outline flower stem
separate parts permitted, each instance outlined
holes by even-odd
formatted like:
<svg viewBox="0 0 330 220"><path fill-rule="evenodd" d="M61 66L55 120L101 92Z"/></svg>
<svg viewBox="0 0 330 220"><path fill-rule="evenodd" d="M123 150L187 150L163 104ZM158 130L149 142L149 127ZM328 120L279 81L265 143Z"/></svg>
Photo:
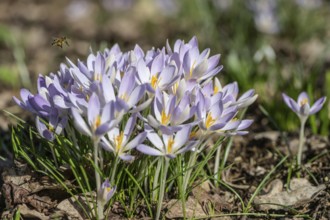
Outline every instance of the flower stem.
<svg viewBox="0 0 330 220"><path fill-rule="evenodd" d="M110 183L115 185L114 182L114 180L116 173L119 160L118 161L118 156L116 155L113 168L112 171L112 173Z"/></svg>
<svg viewBox="0 0 330 220"><path fill-rule="evenodd" d="M159 190L156 191L157 186L159 182L158 183L160 170L161 169L162 161L161 159L158 159L157 167L156 170L153 183L152 196L152 201L156 201L156 197L157 193L155 193Z"/></svg>
<svg viewBox="0 0 330 220"><path fill-rule="evenodd" d="M299 145L297 159L297 165L299 169L301 167L301 163L303 148L305 140L304 133L305 124L307 120L308 119L301 119L300 133L299 138Z"/></svg>
<svg viewBox="0 0 330 220"><path fill-rule="evenodd" d="M165 165L163 167L161 174L160 188L158 201L156 217L155 219L158 220L160 218L160 214L162 206L162 204L165 192L166 181L167 173L169 165L169 159L165 157L161 159L164 160L165 160Z"/></svg>
<svg viewBox="0 0 330 220"><path fill-rule="evenodd" d="M222 147L222 144L219 144L221 145L217 147L215 160L214 171L214 176L216 186L218 184L219 172L220 156L221 151Z"/></svg>
<svg viewBox="0 0 330 220"><path fill-rule="evenodd" d="M101 184L101 180L100 175L98 171L99 166L98 163L98 147L99 139L93 139L94 151L94 159L95 173L96 185L96 189L97 195L100 190ZM98 219L104 219L103 208L104 208L102 203L101 202L101 201L98 197L97 199L97 215Z"/></svg>

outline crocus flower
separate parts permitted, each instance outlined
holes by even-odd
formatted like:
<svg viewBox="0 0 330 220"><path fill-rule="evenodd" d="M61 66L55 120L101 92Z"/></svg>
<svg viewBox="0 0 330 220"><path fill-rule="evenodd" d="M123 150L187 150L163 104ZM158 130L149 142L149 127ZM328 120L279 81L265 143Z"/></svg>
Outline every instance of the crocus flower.
<svg viewBox="0 0 330 220"><path fill-rule="evenodd" d="M144 141L148 133L144 132L143 132L139 134L133 139L130 141L132 133L135 127L136 123L136 114L133 114L128 120L125 127L124 131L120 131L119 127L115 127L108 132L101 140L101 146L106 150L112 152L117 156L123 160L127 161L131 161L135 158L131 155L126 153L140 144Z"/></svg>
<svg viewBox="0 0 330 220"><path fill-rule="evenodd" d="M101 136L108 132L112 128L122 119L114 119L115 107L115 103L111 102L107 103L102 109L98 96L94 93L93 93L89 100L87 114L88 126L85 121L79 112L76 108L72 108L72 114L76 128L84 134L88 136L96 138Z"/></svg>
<svg viewBox="0 0 330 220"><path fill-rule="evenodd" d="M282 98L283 96L284 101L288 106L288 107L296 113L300 120L300 127L299 144L297 156L297 166L300 167L302 159L303 148L305 140L304 136L304 132L305 124L310 114L311 115L317 113L322 107L326 100L326 96L319 99L310 107L310 101L308 96L306 92L303 92L299 94L297 102L295 101L284 93L282 93Z"/></svg>
<svg viewBox="0 0 330 220"><path fill-rule="evenodd" d="M194 106L190 106L189 93L186 93L182 99L178 101L176 96L172 94L169 95L165 92L161 92L160 90L156 90L156 92L153 104L153 114L148 115L147 118L148 123L153 127L159 129L164 133L169 134L179 130L181 125L193 116L196 108Z"/></svg>
<svg viewBox="0 0 330 220"><path fill-rule="evenodd" d="M154 147L146 146L148 145L141 144L137 146L137 150L145 154L155 156L165 156L169 158L175 158L179 154L183 153L191 149L196 145L197 141L189 141L189 138L191 130L191 126L187 125L182 127L179 131L171 135L164 134L160 137L152 128L145 124L148 140L153 144Z"/></svg>
<svg viewBox="0 0 330 220"><path fill-rule="evenodd" d="M102 204L102 207L112 198L116 190L116 186L114 186L112 187L108 179L107 179L102 183L101 187L98 192L98 198L97 196L98 201Z"/></svg>
<svg viewBox="0 0 330 220"><path fill-rule="evenodd" d="M282 93L282 96L284 101L290 109L296 113L301 120L305 120L309 117L307 116L317 113L321 109L324 104L326 100L326 96L319 99L311 106L310 105L310 101L308 96L306 92L301 92L298 97L297 102L295 101L284 93Z"/></svg>

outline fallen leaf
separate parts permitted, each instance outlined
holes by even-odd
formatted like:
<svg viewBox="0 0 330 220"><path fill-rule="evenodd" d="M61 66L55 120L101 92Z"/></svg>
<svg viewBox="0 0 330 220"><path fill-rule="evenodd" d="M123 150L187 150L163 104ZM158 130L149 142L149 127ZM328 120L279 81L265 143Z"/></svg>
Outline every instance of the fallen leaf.
<svg viewBox="0 0 330 220"><path fill-rule="evenodd" d="M290 185L290 191L284 191L283 184L280 180L276 179L270 183L270 189L268 193L264 195L258 196L255 198L254 203L260 211L261 210L266 211L271 209L278 210L285 209L285 207L292 208L298 207L303 205L309 202L320 192L327 187L323 184L317 186L313 186L307 179L301 178L292 178Z"/></svg>
<svg viewBox="0 0 330 220"><path fill-rule="evenodd" d="M200 218L207 217L201 206L197 200L192 197L188 197L188 199L185 204L185 209L186 213L185 217L189 219L192 218ZM176 200L172 199L174 200L170 200L166 206L168 209L167 213L166 214L166 218L173 219L178 218L182 218L184 217L182 207L182 203L180 200Z"/></svg>

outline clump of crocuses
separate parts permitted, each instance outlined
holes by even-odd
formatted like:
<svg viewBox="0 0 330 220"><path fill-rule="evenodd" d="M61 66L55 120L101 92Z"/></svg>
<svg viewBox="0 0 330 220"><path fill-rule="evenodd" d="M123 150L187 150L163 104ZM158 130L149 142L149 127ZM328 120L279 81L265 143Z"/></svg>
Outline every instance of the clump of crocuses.
<svg viewBox="0 0 330 220"><path fill-rule="evenodd" d="M301 165L302 156L303 148L305 140L304 134L305 124L309 116L316 113L321 110L326 100L326 96L319 99L311 106L309 97L306 92L301 92L298 97L297 102L288 96L284 93L282 95L284 101L291 110L296 113L300 120L300 127L299 146L297 156L297 166L300 167Z"/></svg>
<svg viewBox="0 0 330 220"><path fill-rule="evenodd" d="M156 170L154 181L160 183L160 188L155 185L154 189L159 189L158 204L156 219L160 218L161 204L163 198L169 164L177 155L191 152L193 156L187 164L192 166L197 156L204 148L206 140L214 134L219 134L223 136L247 134L246 128L250 126L252 120L240 119L239 110L253 103L257 97L252 89L248 91L238 98L238 87L237 82L222 86L216 76L221 71L222 67L219 63L220 55L210 56L210 49L199 50L197 39L194 37L187 43L181 40L176 41L173 48L167 43L165 47L160 49L152 49L145 52L137 45L132 51L122 52L117 44L110 49L106 49L102 52L91 53L85 62L78 60L76 64L68 59L68 65L62 64L59 71L46 76L40 75L38 79L38 91L35 95L25 89L21 89L21 101L14 97L18 105L36 115L36 124L40 135L50 141L54 140L55 136L69 133L62 133L72 124L80 132L90 138L93 150L96 184L98 194L97 211L98 218L103 218L103 208L112 195L114 191L110 189L110 183L115 185L115 177L118 169L117 164L121 161L132 161L138 153L134 151L135 149L144 154L159 157L158 166L163 167ZM103 167L102 156L106 153L113 154L115 165L112 170L111 178L101 185L101 174ZM185 173L184 188L186 190L192 167L184 167L189 172Z"/></svg>

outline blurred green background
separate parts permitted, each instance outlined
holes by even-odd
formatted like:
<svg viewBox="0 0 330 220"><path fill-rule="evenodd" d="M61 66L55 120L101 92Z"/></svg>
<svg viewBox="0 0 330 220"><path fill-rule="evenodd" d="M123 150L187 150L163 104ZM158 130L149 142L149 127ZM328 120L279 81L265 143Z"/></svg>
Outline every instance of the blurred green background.
<svg viewBox="0 0 330 220"><path fill-rule="evenodd" d="M13 103L11 97L19 94L19 89L24 86L32 91L36 91L36 79L38 75L57 71L67 56L72 60L85 60L91 48L94 52L117 43L126 51L134 48L136 43L146 50L155 47L163 47L168 39L171 46L178 39L190 40L192 36L197 36L200 49L211 48L211 54L221 54L221 63L224 67L219 76L223 84L233 81L238 81L241 92L254 87L259 95L258 102L248 111L249 117L254 118L258 124L256 130L278 129L291 131L297 129L298 119L282 101L281 93L284 92L295 99L301 91L306 90L314 100L324 95L330 98L330 2L319 0L182 0L101 0L96 1L80 0L60 0L52 1L30 0L0 0L0 109L5 109L15 114L22 115L22 110ZM327 101L325 108L315 117L311 117L309 124L313 133L328 134L330 106ZM69 44L62 47L52 46L54 38L66 36ZM0 112L0 128L7 129L9 121L7 116Z"/></svg>

